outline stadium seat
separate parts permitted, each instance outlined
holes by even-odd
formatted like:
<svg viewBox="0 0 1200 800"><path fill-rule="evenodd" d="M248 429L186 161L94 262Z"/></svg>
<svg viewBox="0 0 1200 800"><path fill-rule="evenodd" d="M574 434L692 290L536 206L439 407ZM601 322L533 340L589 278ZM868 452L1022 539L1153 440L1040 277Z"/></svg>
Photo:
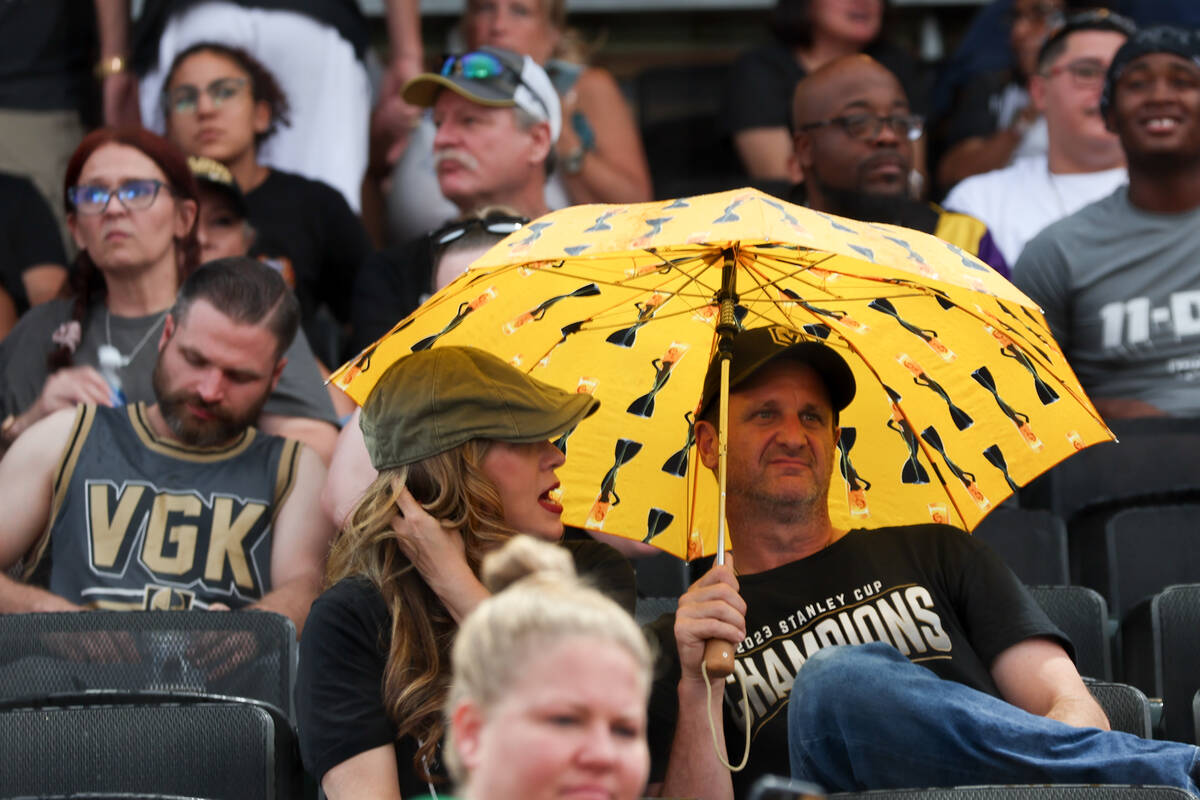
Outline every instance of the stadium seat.
<svg viewBox="0 0 1200 800"><path fill-rule="evenodd" d="M1151 702L1141 690L1128 684L1089 680L1085 680L1087 687L1108 717L1111 729L1133 734L1148 739L1153 737L1153 716Z"/></svg>
<svg viewBox="0 0 1200 800"><path fill-rule="evenodd" d="M1192 708L1194 695L1200 688L1200 611L1200 584L1187 584L1168 587L1151 599L1136 606L1121 625L1122 643L1123 680L1138 687L1152 697L1161 698L1163 706L1163 721L1156 732L1157 737L1192 743L1197 740Z"/></svg>
<svg viewBox="0 0 1200 800"><path fill-rule="evenodd" d="M1109 604L1115 618L1121 619L1128 610L1170 585L1200 581L1200 513L1200 504L1140 506L1121 510L1107 520L1104 539Z"/></svg>
<svg viewBox="0 0 1200 800"><path fill-rule="evenodd" d="M973 534L985 542L1001 556L1022 582L1033 585L1070 583L1068 560L1067 529L1063 520L1049 510L1012 507L999 507L992 512L974 529Z"/></svg>
<svg viewBox="0 0 1200 800"><path fill-rule="evenodd" d="M35 699L95 690L137 692L217 694L260 701L274 706L289 720L294 720L292 691L298 654L295 627L288 617L269 612L224 613L196 611L93 611L79 614L49 613L0 615L0 700Z"/></svg>
<svg viewBox="0 0 1200 800"><path fill-rule="evenodd" d="M186 699L113 694L102 698L84 695L36 704L0 703L0 750L5 756L5 767L0 772L0 797L75 795L81 793L154 793L226 800L271 800L296 797L300 789L298 752L286 719L273 706L245 701L194 698Z"/></svg>
<svg viewBox="0 0 1200 800"><path fill-rule="evenodd" d="M1108 611L1103 597L1094 590L1080 586L1049 585L1028 587L1030 592L1050 618L1071 640L1075 647L1076 665L1082 675L1105 681L1112 679L1112 665Z"/></svg>
<svg viewBox="0 0 1200 800"><path fill-rule="evenodd" d="M1200 502L1200 418L1150 418L1113 421L1112 428L1121 441L1098 444L1075 454L1044 474L1021 492L1021 506L1047 508L1067 522L1072 583L1090 586L1105 595L1115 618L1119 610L1107 595L1110 580L1104 539L1107 520L1120 511L1134 506Z"/></svg>

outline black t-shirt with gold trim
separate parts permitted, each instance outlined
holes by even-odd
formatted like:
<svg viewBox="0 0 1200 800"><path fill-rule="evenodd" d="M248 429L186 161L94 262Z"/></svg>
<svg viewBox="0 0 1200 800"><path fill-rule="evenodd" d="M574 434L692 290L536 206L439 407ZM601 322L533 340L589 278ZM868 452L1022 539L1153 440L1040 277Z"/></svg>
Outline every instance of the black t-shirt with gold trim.
<svg viewBox="0 0 1200 800"><path fill-rule="evenodd" d="M747 603L746 638L736 649L736 672L745 679L750 709L751 750L748 768L734 775L735 796L743 796L759 775L789 773L786 705L796 673L809 655L826 646L884 641L943 678L1000 696L989 670L993 659L1008 647L1035 636L1052 636L1073 649L1005 564L983 542L951 527L932 524L850 532L828 547L808 557L762 573L739 576L740 593ZM651 704L650 735L655 777L660 780L665 770L677 710L678 658L673 635L673 615L666 615L648 626L647 633L660 644ZM741 709L741 689L731 675L725 693L726 742L730 752L740 753L746 734Z"/></svg>

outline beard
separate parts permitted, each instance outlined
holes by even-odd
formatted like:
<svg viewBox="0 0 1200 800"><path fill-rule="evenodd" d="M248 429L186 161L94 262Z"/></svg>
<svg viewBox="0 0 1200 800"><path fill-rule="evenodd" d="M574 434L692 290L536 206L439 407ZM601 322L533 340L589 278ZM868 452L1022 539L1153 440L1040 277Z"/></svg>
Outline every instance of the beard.
<svg viewBox="0 0 1200 800"><path fill-rule="evenodd" d="M805 179L812 181L826 202L829 212L858 221L890 224L925 230L919 221L929 213L927 206L910 198L906 186L893 193L872 192L864 189L859 185L852 188L835 187L825 182L815 170ZM860 170L864 171L871 166L868 160Z"/></svg>
<svg viewBox="0 0 1200 800"><path fill-rule="evenodd" d="M255 423L268 397L268 393L264 393L253 406L239 414L218 404L205 401L195 393L184 391L171 392L160 359L152 375L153 388L161 414L174 436L183 443L195 447L213 447L225 444L241 436L246 429ZM212 417L206 420L198 419L187 410L189 406L205 411Z"/></svg>
<svg viewBox="0 0 1200 800"><path fill-rule="evenodd" d="M761 472L734 468L730 466L727 473L727 502L733 505L741 504L756 517L763 518L782 524L795 524L822 517L827 511L831 473L819 475L814 471L808 487L799 487L789 490L774 488Z"/></svg>

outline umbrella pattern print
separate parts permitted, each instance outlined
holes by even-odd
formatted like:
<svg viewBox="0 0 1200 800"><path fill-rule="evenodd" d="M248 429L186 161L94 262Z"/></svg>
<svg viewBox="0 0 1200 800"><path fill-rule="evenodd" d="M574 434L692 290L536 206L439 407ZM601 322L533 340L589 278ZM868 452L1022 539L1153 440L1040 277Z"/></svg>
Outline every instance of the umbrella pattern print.
<svg viewBox="0 0 1200 800"><path fill-rule="evenodd" d="M556 443L570 454L561 472L566 523L634 538L688 558L713 552L716 536L717 481L697 461L694 427L702 380L716 343L717 297L724 277L733 277L736 323L743 328L773 326L780 341L819 340L838 351L854 369L859 394L841 416L842 433L830 494L832 520L844 528L941 521L969 530L1017 488L1082 447L1112 438L1068 366L1036 306L1002 277L958 248L923 233L816 212L746 189L699 197L624 206L577 206L552 213L505 239L381 339L337 371L332 380L360 403L388 364L412 350L443 345L471 345L491 351L536 378L569 390L588 392L602 400L601 410Z"/></svg>

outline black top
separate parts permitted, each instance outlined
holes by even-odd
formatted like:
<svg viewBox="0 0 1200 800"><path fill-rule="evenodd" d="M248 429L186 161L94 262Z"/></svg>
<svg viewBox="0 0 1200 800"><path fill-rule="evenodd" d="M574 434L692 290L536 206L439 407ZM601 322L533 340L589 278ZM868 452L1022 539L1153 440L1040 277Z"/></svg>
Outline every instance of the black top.
<svg viewBox="0 0 1200 800"><path fill-rule="evenodd" d="M349 350L354 353L361 351L391 329L394 325L413 311L432 293L434 273L433 249L429 236L423 235L399 245L372 253L362 264L354 284L351 317L352 332Z"/></svg>
<svg viewBox="0 0 1200 800"><path fill-rule="evenodd" d="M370 43L370 32L367 20L356 0L230 0L249 8L293 11L305 14L336 29L340 35L354 46L356 55L362 60ZM166 22L169 18L202 0L146 0L145 6L134 28L133 37L136 69L143 74L157 63L158 47Z"/></svg>
<svg viewBox="0 0 1200 800"><path fill-rule="evenodd" d="M751 714L751 754L747 769L733 775L735 795L741 797L756 778L764 774L789 774L786 704L795 675L807 657L824 646L885 641L941 677L1000 696L988 669L1002 651L1028 638L1045 635L1057 638L1073 653L1073 648L1011 571L983 542L946 525L926 525L852 531L829 547L805 558L759 574L739 575L740 592L747 604L746 639L737 646L736 671L746 678ZM659 655L650 707L650 738L654 780L661 780L666 766L677 711L678 657L673 634L673 615L666 615L646 628L652 642L657 638ZM725 693L726 740L730 752L740 752L746 736L741 713L741 689L731 678Z"/></svg>
<svg viewBox="0 0 1200 800"><path fill-rule="evenodd" d="M250 222L259 233L251 253L279 267L299 299L307 333L313 340L314 334L309 325L318 307L326 304L337 321L348 322L350 315L351 294L355 273L372 248L363 224L339 192L323 182L272 168L265 181L245 195Z"/></svg>
<svg viewBox="0 0 1200 800"><path fill-rule="evenodd" d="M936 133L939 149L944 152L960 142L969 138L989 136L999 130L1002 100L1009 87L1019 85L1018 79L1012 70L1000 70L977 74L960 87L947 115L937 123Z"/></svg>
<svg viewBox="0 0 1200 800"><path fill-rule="evenodd" d="M745 53L733 64L724 93L722 118L730 134L753 128L780 127L791 129L792 99L796 84L807 74L790 49L777 42ZM876 59L897 76L914 111L924 114L926 93L918 80L916 63L904 50L881 40L866 48L865 53Z"/></svg>
<svg viewBox="0 0 1200 800"><path fill-rule="evenodd" d="M295 691L301 750L305 767L318 783L329 769L358 754L394 742L402 798L430 794L430 787L419 779L412 765L418 742L410 737L396 740L396 727L382 704L382 682L391 640L391 618L382 596L365 578L346 578L319 596L309 612L300 646L300 660ZM632 565L614 548L590 540L563 542L575 558L577 572L632 613L637 598ZM433 774L444 777L447 773L441 764L431 765Z"/></svg>
<svg viewBox="0 0 1200 800"><path fill-rule="evenodd" d="M91 72L98 50L94 4L77 0L8 0L0 3L0 108L42 110L79 109L96 91Z"/></svg>
<svg viewBox="0 0 1200 800"><path fill-rule="evenodd" d="M66 257L55 219L47 202L27 178L0 172L0 283L12 297L19 313L24 313L30 306L21 274L30 267L41 264L55 264L66 267Z"/></svg>

